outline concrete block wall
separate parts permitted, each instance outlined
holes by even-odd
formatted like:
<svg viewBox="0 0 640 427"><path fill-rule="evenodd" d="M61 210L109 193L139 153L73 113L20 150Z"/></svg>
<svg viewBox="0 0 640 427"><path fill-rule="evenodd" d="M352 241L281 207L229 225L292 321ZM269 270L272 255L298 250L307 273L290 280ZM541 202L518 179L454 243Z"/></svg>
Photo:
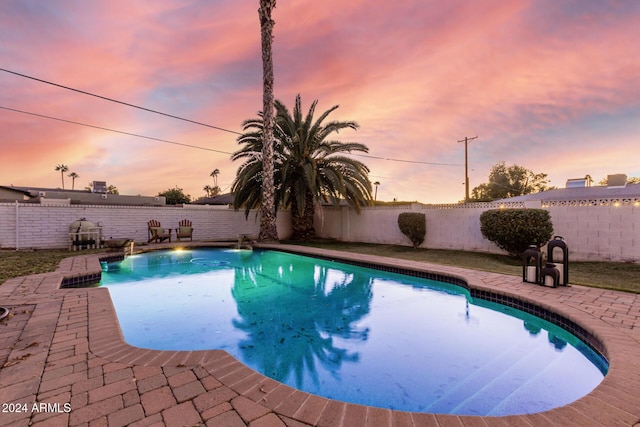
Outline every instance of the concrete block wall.
<svg viewBox="0 0 640 427"><path fill-rule="evenodd" d="M621 206L582 206L548 207L554 226L554 233L563 237L569 246L571 257L576 260L609 261L625 261L640 262L640 206L634 205L625 205Z"/></svg>
<svg viewBox="0 0 640 427"><path fill-rule="evenodd" d="M246 220L244 212L207 206L173 206L159 207L143 206L79 205L57 205L17 204L0 204L0 248L62 248L68 246L70 224L76 220L84 218L103 228L103 238L130 238L139 243L148 241L148 220L157 219L163 227L176 229L180 220L187 219L192 221L194 229L193 236L194 240L235 240L239 234L257 236L259 229L259 219L253 211ZM291 234L289 212L279 212L278 217L278 230L281 238L286 238Z"/></svg>
<svg viewBox="0 0 640 427"><path fill-rule="evenodd" d="M466 209L430 209L418 204L395 207L377 207L365 208L359 215L347 207L335 208L324 208L316 214L315 228L319 236L350 242L361 242L385 244L410 245L410 241L400 230L397 223L399 214L403 212L417 212L425 214L427 231L425 242L421 247L443 249L452 249L503 253L500 249L482 237L480 230L479 216L486 208Z"/></svg>
<svg viewBox="0 0 640 427"><path fill-rule="evenodd" d="M88 205L49 205L0 203L0 248L59 248L68 246L69 224L82 217L103 227L104 238L131 238L138 242L147 242L147 221L157 219L165 228L176 228L181 219L190 219L194 226L194 240L235 240L239 234L258 236L259 220L253 211L246 220L243 212L218 207L189 205L181 206L151 207ZM492 253L505 253L481 236L479 217L484 210L502 207L524 207L519 205L504 206L494 203L430 206L417 204L406 206L364 208L360 215L346 207L325 207L318 209L314 220L318 236L353 242L410 245L410 241L399 230L397 219L401 212L420 212L425 214L427 225L425 248L478 251ZM640 262L640 203L617 206L613 204L600 204L592 206L570 204L546 206L542 202L528 203L525 207L542 207L549 211L554 225L554 235L561 235L568 243L571 260L610 261L627 261ZM282 239L289 237L291 233L290 212L278 212L278 230Z"/></svg>
<svg viewBox="0 0 640 427"><path fill-rule="evenodd" d="M479 218L481 213L487 209L479 208L471 208L467 209L424 209L427 221L427 236L424 246L428 248L462 250L499 253L503 252L493 244L482 237L480 230L480 223Z"/></svg>
<svg viewBox="0 0 640 427"><path fill-rule="evenodd" d="M360 242L403 245L409 240L398 230L397 219L400 212L411 211L411 207L395 207L391 208L383 207L363 209L359 215L347 207L323 207L317 210L314 225L319 236L328 237L348 242Z"/></svg>
<svg viewBox="0 0 640 427"><path fill-rule="evenodd" d="M16 227L15 204L11 203L4 203L0 205L0 248L9 247L15 247L15 245L11 246L7 245L9 241L15 241ZM8 242L4 244L3 242Z"/></svg>
<svg viewBox="0 0 640 427"><path fill-rule="evenodd" d="M402 212L411 211L425 213L427 231L423 248L463 250L496 253L506 253L481 235L479 215L487 209L522 207L547 209L551 216L555 235L562 236L569 245L570 260L599 261L625 261L640 262L640 204L619 206L609 205L587 206L544 206L540 201L506 206L496 203L487 203L467 205L428 206L416 204L402 207L372 207L363 209L360 215L347 208L323 208L316 216L316 230L319 236L351 242L410 245L410 241L401 233L397 224L398 215Z"/></svg>

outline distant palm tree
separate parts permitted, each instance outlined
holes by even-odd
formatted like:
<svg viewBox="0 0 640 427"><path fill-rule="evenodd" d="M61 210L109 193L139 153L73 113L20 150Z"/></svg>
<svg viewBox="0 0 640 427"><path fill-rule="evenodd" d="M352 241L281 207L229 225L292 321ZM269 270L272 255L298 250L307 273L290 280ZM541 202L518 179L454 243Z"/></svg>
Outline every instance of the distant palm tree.
<svg viewBox="0 0 640 427"><path fill-rule="evenodd" d="M272 18L272 11L276 6L276 0L260 0L258 9L261 31L261 38L263 73L263 114L264 128L263 137L268 142L262 145L262 170L264 174L261 185L262 194L260 208L261 213L259 239L265 241L277 241L278 237L276 221L275 189L274 178L273 138L274 116L274 96L273 91L274 77L272 52L273 28L275 23Z"/></svg>
<svg viewBox="0 0 640 427"><path fill-rule="evenodd" d="M305 240L315 235L313 221L316 202L330 201L337 205L343 198L359 212L361 206L370 204L372 187L368 177L369 169L362 163L344 155L353 151L368 152L366 145L355 143L343 143L327 138L345 128L357 130L357 122L324 121L330 113L337 109L337 105L326 111L315 122L313 118L317 101L313 102L307 114L303 117L300 98L298 94L292 115L280 101L274 101L277 112L275 131L274 157L275 171L275 205L292 209L292 239ZM260 156L263 143L263 121L259 118L245 121L243 125L245 132L237 141L245 147L232 155L232 160L244 159L245 163L240 167L232 188L235 208L245 207L245 215L261 204L261 193L256 189L261 188L263 172Z"/></svg>
<svg viewBox="0 0 640 427"><path fill-rule="evenodd" d="M69 167L63 164L60 164L56 166L55 170L61 172L62 185L62 189L64 189L64 173L66 173L69 169Z"/></svg>
<svg viewBox="0 0 640 427"><path fill-rule="evenodd" d="M218 187L217 186L217 176L218 176L220 172L217 168L211 172L210 175L213 179L214 183L214 186Z"/></svg>
<svg viewBox="0 0 640 427"><path fill-rule="evenodd" d="M377 201L377 195L378 187L380 184L380 182L378 181L374 182L373 184L375 187L374 201Z"/></svg>
<svg viewBox="0 0 640 427"><path fill-rule="evenodd" d="M80 177L79 176L77 173L73 172L69 174L68 177L72 178L72 190L74 190L75 184L75 179Z"/></svg>

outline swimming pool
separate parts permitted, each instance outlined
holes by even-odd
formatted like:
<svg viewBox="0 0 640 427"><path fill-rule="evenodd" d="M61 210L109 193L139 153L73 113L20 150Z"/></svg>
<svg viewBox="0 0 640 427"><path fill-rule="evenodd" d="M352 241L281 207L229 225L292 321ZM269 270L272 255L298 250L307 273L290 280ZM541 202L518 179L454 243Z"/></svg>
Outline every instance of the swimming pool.
<svg viewBox="0 0 640 427"><path fill-rule="evenodd" d="M558 326L517 310L469 297L469 291L455 285L273 251L244 251L196 249L185 251L162 251L133 256L122 262L105 265L102 285L109 288L126 342L139 347L169 350L224 349L258 372L299 389L338 400L407 411L477 415L499 415L533 413L570 403L588 393L602 380L607 368L606 361L582 342Z"/></svg>

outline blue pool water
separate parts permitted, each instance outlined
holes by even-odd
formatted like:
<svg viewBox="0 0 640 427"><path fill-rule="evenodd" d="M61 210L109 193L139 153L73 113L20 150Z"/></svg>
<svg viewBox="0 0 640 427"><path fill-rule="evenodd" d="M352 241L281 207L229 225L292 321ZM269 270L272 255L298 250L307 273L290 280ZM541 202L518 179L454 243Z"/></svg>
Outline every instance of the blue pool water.
<svg viewBox="0 0 640 427"><path fill-rule="evenodd" d="M123 262L105 264L101 284L109 289L126 342L134 346L162 350L224 349L254 370L301 390L338 400L405 411L493 416L539 412L567 404L589 393L602 380L607 369L606 361L574 336L549 322L514 309L470 297L464 288L439 282L274 251L198 249L152 252L128 257Z"/></svg>

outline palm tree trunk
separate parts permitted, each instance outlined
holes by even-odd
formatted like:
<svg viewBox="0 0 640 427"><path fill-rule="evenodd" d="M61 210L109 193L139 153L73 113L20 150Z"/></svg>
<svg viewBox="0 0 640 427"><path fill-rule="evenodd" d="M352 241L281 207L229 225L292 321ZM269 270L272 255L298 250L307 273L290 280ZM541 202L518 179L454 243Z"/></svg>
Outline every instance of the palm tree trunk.
<svg viewBox="0 0 640 427"><path fill-rule="evenodd" d="M263 136L264 140L262 152L263 158L263 172L260 228L259 239L265 241L278 241L276 220L274 174L273 143L274 113L274 97L273 90L274 80L272 50L273 28L274 22L271 18L271 13L276 4L276 0L260 0L259 14L261 30L263 73L263 107L264 123Z"/></svg>
<svg viewBox="0 0 640 427"><path fill-rule="evenodd" d="M305 197L305 206L302 213L299 212L299 208L296 198L292 199L291 211L292 217L292 234L291 239L293 240L306 241L315 237L314 219L315 209L314 197L310 190L308 191Z"/></svg>

